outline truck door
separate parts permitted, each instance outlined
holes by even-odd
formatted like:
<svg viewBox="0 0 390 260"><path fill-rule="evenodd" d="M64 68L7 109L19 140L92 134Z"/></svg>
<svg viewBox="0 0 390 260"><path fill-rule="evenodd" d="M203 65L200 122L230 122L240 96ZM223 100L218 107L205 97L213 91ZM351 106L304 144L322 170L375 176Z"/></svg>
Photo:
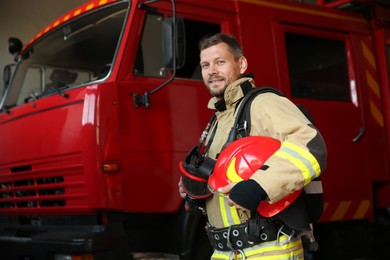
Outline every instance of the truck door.
<svg viewBox="0 0 390 260"><path fill-rule="evenodd" d="M390 120L389 122L390 114L390 60L390 30L388 29L377 28L374 32L376 52L378 67L377 65L380 79L381 92L383 104L384 122L386 137L386 146L389 147L390 125ZM381 183L381 185L378 185L374 191L376 205L379 207L389 207L390 203L390 185L388 181L390 178L390 172L386 171L379 180L387 182L388 183ZM390 155L388 149L387 153L383 153L383 157L387 159L388 163L390 160Z"/></svg>
<svg viewBox="0 0 390 260"><path fill-rule="evenodd" d="M380 76L380 85L382 86L381 91L383 98L384 109L383 109L385 116L384 115L387 134L388 137L390 135L389 120L385 120L389 118L390 114L389 108L390 106L390 68L389 64L390 58L390 29L377 29L375 32L376 53L378 58L377 63L378 61L378 69ZM386 176L387 178L390 176Z"/></svg>
<svg viewBox="0 0 390 260"><path fill-rule="evenodd" d="M197 144L200 135L212 115L212 111L207 108L207 102L211 96L205 87L200 72L198 42L206 36L212 35L223 30L223 26L233 19L229 13L215 10L207 15L209 9L205 7L195 7L190 3L178 5L177 16L184 20L185 27L186 63L178 69L174 80L165 87L156 92L153 91L163 84L170 78L172 71L166 69L162 63L162 38L161 31L163 20L172 15L172 7L162 2L149 5L156 9L144 8L138 8L135 14L133 30L130 32L128 53L123 56L128 58L128 63L122 66L120 74L120 97L124 99L121 103L121 155L123 159L121 165L123 173L123 182L126 187L132 186L132 189L125 189L125 210L141 212L176 212L180 207L182 201L177 192L177 184L180 176L179 163L193 146ZM143 96L147 91L150 95L150 108L141 105L136 106L132 99L136 95ZM233 2L228 4L226 8L234 9ZM131 199L140 195L144 194L137 200ZM230 31L232 28L224 28ZM210 2L210 6L215 4Z"/></svg>
<svg viewBox="0 0 390 260"><path fill-rule="evenodd" d="M366 218L370 216L371 200L371 179L370 172L373 171L371 158L378 160L376 164L383 165L380 153L384 151L384 145L375 140L383 140L383 118L379 101L371 91L376 88L375 79L375 73L370 66L372 55L372 47L365 37L327 31L301 28L295 26L283 25L280 35L280 39L283 43L284 47L279 58L280 64L284 64L281 69L286 80L283 84L284 91L295 103L302 104L313 114L316 127L321 131L326 142L328 150L328 159L327 168L322 178L325 197L325 210L322 220L331 221ZM384 171L375 166L375 171Z"/></svg>

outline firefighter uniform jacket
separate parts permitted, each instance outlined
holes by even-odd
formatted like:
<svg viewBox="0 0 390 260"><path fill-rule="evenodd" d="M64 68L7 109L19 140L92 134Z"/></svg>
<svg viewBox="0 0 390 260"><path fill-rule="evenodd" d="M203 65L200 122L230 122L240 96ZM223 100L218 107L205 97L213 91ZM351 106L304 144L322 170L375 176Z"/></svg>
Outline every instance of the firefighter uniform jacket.
<svg viewBox="0 0 390 260"><path fill-rule="evenodd" d="M272 137L280 141L281 145L280 149L265 162L268 167L265 172L260 169L252 175L251 179L255 180L265 191L271 203L278 201L293 191L301 189L324 171L326 163L326 147L323 139L318 131L294 104L286 98L272 93L264 93L255 97L251 105L251 130L250 135L259 135ZM250 81L254 88L253 78L244 77L230 84L225 90L224 98L226 110L216 111L216 120L210 132L216 131L214 135L210 134L206 140L206 144L210 143L207 153L208 157L216 159L227 139L234 122L237 110L237 104L243 98L244 94L240 86L244 81ZM228 205L227 198L223 196L214 195L206 201L206 208L210 224L217 228L227 227L245 222L249 217L247 212L242 211ZM209 101L208 107L213 110L218 99L214 97ZM222 252L213 254L213 259L224 259ZM299 247L299 241L295 241L287 251L291 251L293 247ZM258 250L262 253L261 245Z"/></svg>

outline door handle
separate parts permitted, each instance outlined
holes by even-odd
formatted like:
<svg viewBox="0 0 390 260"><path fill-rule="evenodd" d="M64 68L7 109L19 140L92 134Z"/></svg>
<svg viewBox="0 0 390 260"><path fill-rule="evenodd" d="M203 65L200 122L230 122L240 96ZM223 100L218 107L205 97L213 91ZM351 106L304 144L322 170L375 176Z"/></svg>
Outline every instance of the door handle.
<svg viewBox="0 0 390 260"><path fill-rule="evenodd" d="M360 127L359 132L352 140L352 142L356 142L363 136L365 132L365 128L361 128Z"/></svg>

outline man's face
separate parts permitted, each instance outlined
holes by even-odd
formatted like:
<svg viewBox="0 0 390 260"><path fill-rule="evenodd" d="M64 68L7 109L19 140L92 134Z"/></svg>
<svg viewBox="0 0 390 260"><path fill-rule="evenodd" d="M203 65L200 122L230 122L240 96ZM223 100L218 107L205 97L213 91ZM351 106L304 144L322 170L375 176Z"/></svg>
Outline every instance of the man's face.
<svg viewBox="0 0 390 260"><path fill-rule="evenodd" d="M245 57L242 57L237 60L235 59L233 54L230 51L228 46L224 43L220 43L210 47L201 51L200 54L200 63L202 74L203 79L206 86L212 95L218 98L223 98L224 91L229 84L236 80L245 72L247 63Z"/></svg>

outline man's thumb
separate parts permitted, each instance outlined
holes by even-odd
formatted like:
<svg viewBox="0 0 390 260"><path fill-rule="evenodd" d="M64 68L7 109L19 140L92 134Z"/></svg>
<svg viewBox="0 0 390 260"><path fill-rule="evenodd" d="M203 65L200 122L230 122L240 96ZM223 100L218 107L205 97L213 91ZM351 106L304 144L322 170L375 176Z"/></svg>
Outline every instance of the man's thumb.
<svg viewBox="0 0 390 260"><path fill-rule="evenodd" d="M237 184L235 182L231 182L233 183L230 183L227 185L218 189L218 192L223 193L225 194L230 193L231 189Z"/></svg>

